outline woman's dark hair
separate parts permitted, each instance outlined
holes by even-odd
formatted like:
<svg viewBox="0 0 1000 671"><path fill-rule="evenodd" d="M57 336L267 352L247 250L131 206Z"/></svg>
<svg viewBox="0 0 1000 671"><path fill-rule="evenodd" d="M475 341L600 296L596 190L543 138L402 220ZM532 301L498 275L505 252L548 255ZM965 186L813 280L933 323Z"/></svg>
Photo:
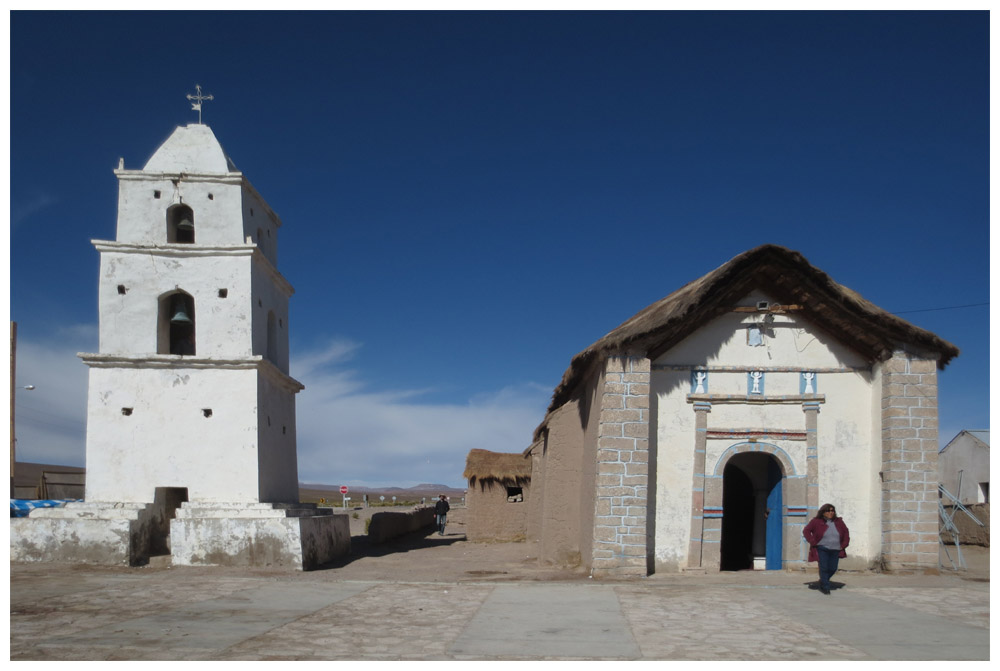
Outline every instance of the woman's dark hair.
<svg viewBox="0 0 1000 671"><path fill-rule="evenodd" d="M820 507L815 519L826 519L822 516L828 511L834 511L834 518L836 519L837 515L835 506L831 504L827 503Z"/></svg>

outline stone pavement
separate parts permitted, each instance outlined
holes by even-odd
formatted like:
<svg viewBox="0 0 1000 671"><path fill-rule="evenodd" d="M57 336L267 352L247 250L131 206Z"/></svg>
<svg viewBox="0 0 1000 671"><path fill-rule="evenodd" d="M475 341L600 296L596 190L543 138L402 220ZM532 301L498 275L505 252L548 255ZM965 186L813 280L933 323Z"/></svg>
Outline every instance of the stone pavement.
<svg viewBox="0 0 1000 671"><path fill-rule="evenodd" d="M828 597L807 587L814 574L773 572L658 576L633 581L597 582L586 577L477 570L426 581L412 578L357 580L337 569L305 573L191 567L135 569L42 564L11 564L11 660L549 660L989 660L989 582L956 576L899 576L841 573L834 579L845 585ZM462 542L447 551L462 552Z"/></svg>

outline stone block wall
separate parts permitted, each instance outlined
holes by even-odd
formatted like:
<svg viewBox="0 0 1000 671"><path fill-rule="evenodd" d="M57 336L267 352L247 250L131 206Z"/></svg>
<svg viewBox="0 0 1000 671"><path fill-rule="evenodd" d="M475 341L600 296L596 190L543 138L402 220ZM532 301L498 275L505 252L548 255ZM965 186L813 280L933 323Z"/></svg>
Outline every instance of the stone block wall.
<svg viewBox="0 0 1000 671"><path fill-rule="evenodd" d="M937 361L897 350L891 358L882 364L882 405L881 427L882 471L881 514L883 559L888 569L933 568L938 567L938 503L937 480L938 430Z"/></svg>
<svg viewBox="0 0 1000 671"><path fill-rule="evenodd" d="M599 400L600 410L595 489L595 515L593 541L592 576L600 577L647 576L647 528L650 395L650 360L644 357L618 356L609 358L606 363L604 388Z"/></svg>

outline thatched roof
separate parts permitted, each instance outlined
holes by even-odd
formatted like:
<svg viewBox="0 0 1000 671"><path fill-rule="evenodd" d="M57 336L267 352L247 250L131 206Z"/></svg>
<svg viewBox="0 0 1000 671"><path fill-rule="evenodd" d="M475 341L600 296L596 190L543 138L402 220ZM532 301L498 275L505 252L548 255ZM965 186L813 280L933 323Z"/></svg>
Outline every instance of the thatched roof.
<svg viewBox="0 0 1000 671"><path fill-rule="evenodd" d="M519 485L530 480L531 476L531 459L519 453L500 453L479 449L471 449L467 457L466 466L463 476L473 486L477 480L481 482L491 480L504 484Z"/></svg>
<svg viewBox="0 0 1000 671"><path fill-rule="evenodd" d="M556 410L569 400L577 386L612 354L632 354L656 358L708 322L728 312L740 300L755 289L762 290L784 305L799 305L801 316L827 331L873 362L888 359L894 350L904 345L938 357L938 366L942 368L959 353L958 347L879 308L852 290L833 281L827 274L810 264L800 253L775 245L768 244L749 250L642 310L573 358L553 396L548 412Z"/></svg>

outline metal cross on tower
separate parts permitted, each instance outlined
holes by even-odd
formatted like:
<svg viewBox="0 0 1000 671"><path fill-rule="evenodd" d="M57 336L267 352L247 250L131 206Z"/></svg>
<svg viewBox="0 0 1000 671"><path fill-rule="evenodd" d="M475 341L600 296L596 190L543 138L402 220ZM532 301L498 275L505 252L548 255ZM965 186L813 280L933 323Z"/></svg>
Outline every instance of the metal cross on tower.
<svg viewBox="0 0 1000 671"><path fill-rule="evenodd" d="M199 112L199 116L198 125L202 124L202 102L208 100L213 100L214 96L210 94L203 96L200 85L196 85L196 94L187 94L187 99L196 102L192 102L192 109Z"/></svg>

